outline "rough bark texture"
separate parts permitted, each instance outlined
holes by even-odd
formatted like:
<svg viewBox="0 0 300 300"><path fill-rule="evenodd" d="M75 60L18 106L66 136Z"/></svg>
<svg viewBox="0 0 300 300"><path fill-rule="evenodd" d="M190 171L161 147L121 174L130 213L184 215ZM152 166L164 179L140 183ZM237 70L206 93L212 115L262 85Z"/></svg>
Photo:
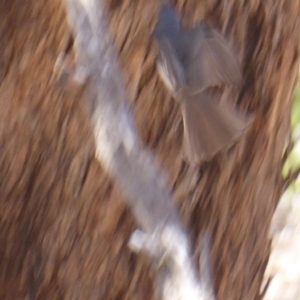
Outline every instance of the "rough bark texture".
<svg viewBox="0 0 300 300"><path fill-rule="evenodd" d="M1 113L0 124L1 161L0 198L0 299L154 299L147 260L131 253L127 248L128 237L135 227L131 214L124 205L119 191L103 172L94 157L94 146L89 123L78 93L62 92L56 87L52 71L58 53L63 50L63 40L68 32L62 3L57 0L37 1L1 0L0 4L1 80L0 93ZM139 131L145 143L151 147L168 173L182 216L194 242L195 257L198 255L198 241L202 230L209 227L213 236L212 250L214 281L219 299L259 299L259 291L270 250L268 235L270 221L282 191L281 171L282 165L282 153L289 128L292 93L298 72L299 46L299 21L300 5L298 0L266 0L178 1L177 7L189 25L204 18L213 26L223 31L235 47L242 65L245 83L239 99L232 99L242 108L253 115L254 121L245 135L227 154L220 155L202 168L202 178L196 182L187 166L181 163L180 153L182 129L178 124L178 108L158 78L154 63L156 52L151 35L157 17L158 0L124 1L107 0L107 8L111 16L111 31L115 41Z"/></svg>

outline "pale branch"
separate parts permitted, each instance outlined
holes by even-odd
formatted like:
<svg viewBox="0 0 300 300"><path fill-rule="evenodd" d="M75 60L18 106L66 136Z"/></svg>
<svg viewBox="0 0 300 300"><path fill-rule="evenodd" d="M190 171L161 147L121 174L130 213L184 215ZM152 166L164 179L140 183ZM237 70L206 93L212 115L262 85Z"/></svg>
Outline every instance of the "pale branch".
<svg viewBox="0 0 300 300"><path fill-rule="evenodd" d="M214 295L213 283L212 281L213 275L212 277L211 260L210 256L211 250L211 235L210 235L207 230L201 237L200 244L200 256L199 260L200 270L200 276L202 285L204 286L206 291L212 295Z"/></svg>
<svg viewBox="0 0 300 300"><path fill-rule="evenodd" d="M117 56L111 41L107 22L104 10L99 0L65 0L68 20L73 33L76 57L76 75L80 82L87 79L87 100L96 143L96 157L114 181L120 186L137 222L146 233L139 232L132 236L131 244L132 248L146 251L153 260L157 270L156 290L159 291L162 299L188 300L195 299L205 300L213 298L198 281L193 263L190 254L190 248L186 232L181 225L177 210L172 202L172 197L166 183L165 177L157 166L151 153L142 146L136 132L132 116L129 110L126 97L126 91L117 61ZM156 247L150 247L154 240Z"/></svg>
<svg viewBox="0 0 300 300"><path fill-rule="evenodd" d="M135 129L133 118L129 110L126 92L117 62L117 56L109 36L109 30L104 11L97 0L65 0L67 7L67 13L70 25L73 30L77 69L76 75L79 79L88 78L87 98L88 109L92 112L90 116L96 143L96 156L106 170L122 189L138 223L144 230L152 232L158 227L162 227L169 223L178 226L179 218L176 210L172 202L171 196L164 177L156 165L150 152L144 149L141 145Z"/></svg>

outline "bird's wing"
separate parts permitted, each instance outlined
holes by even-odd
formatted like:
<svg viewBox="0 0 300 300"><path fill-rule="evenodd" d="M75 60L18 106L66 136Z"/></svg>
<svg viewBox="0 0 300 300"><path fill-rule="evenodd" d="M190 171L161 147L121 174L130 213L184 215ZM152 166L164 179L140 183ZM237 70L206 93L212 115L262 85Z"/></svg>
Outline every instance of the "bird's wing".
<svg viewBox="0 0 300 300"><path fill-rule="evenodd" d="M184 70L179 58L176 52L171 45L167 38L161 37L157 40L158 42L159 54L157 63L158 71L162 79L166 85L171 91L177 93L186 83Z"/></svg>
<svg viewBox="0 0 300 300"><path fill-rule="evenodd" d="M186 101L182 101L181 105L184 127L183 148L188 159L191 164L198 164L202 161L208 159L222 149L228 149L242 133L245 129L248 123L248 119L228 105L224 106L219 106L218 101L222 92L218 89L206 89L206 90L193 96L186 98Z"/></svg>
<svg viewBox="0 0 300 300"><path fill-rule="evenodd" d="M242 82L242 77L240 68L237 60L230 49L228 44L221 34L220 34L206 25L207 24L202 23L188 32L188 39L189 49L184 61L184 65L186 73L186 77L187 85L194 94L210 87L226 85L233 85L239 87Z"/></svg>

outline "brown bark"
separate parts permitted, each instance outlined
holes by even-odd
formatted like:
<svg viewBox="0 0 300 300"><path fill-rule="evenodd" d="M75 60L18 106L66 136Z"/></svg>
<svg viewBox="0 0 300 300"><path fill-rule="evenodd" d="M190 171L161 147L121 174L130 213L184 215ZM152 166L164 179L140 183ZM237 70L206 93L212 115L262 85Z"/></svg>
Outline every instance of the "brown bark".
<svg viewBox="0 0 300 300"><path fill-rule="evenodd" d="M118 190L108 178L94 158L93 140L87 116L78 93L62 92L56 87L52 69L59 52L63 50L62 41L68 31L62 4L58 1L11 1L0 1L1 81L1 123L0 252L0 299L154 299L147 260L131 253L127 247L128 238L135 226ZM154 66L155 52L151 34L158 13L158 1L107 1L107 8L111 16L111 29L120 58L138 128L144 142L152 149L167 172L184 220L194 242L195 257L198 255L198 241L202 230L209 227L214 237L212 250L214 280L219 299L259 299L259 291L270 248L268 233L271 218L282 191L283 183L281 178L282 152L289 129L291 101L298 70L299 48L299 1L281 0L178 1L177 6L189 24L205 19L214 27L224 31L239 55L242 65L245 84L237 103L242 108L253 115L254 120L245 136L227 153L219 156L203 167L201 179L194 184L187 166L181 163L180 152L182 133L175 125L178 120L178 108L159 80Z"/></svg>

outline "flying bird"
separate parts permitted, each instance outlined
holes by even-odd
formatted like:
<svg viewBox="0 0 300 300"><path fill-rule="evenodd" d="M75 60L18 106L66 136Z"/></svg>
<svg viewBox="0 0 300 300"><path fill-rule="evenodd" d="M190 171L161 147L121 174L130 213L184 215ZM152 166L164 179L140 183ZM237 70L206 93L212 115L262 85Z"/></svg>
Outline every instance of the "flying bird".
<svg viewBox="0 0 300 300"><path fill-rule="evenodd" d="M242 86L242 77L240 67L237 60L223 36L203 22L190 29L183 28L180 20L173 7L163 3L160 11L157 25L154 32L154 36L158 46L158 55L157 66L158 72L164 83L173 96L180 104L184 126L183 147L185 156L192 165L196 165L210 158L219 151L230 147L242 133L248 123L243 116L228 105L220 105L220 100L222 96L222 87L231 86L238 88Z"/></svg>

